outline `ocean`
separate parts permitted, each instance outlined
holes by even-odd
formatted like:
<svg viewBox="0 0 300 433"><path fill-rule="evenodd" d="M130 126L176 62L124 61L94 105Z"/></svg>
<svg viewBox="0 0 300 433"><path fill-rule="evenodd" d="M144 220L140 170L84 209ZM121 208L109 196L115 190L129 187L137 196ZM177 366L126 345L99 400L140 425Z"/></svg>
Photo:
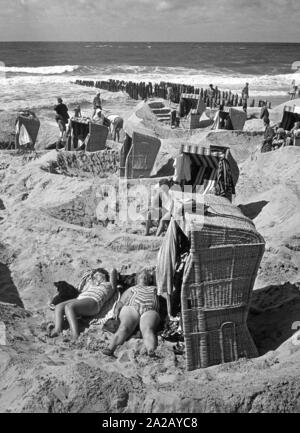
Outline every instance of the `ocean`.
<svg viewBox="0 0 300 433"><path fill-rule="evenodd" d="M295 73L291 68L293 62L300 60L300 44L272 43L142 43L81 42L1 42L0 47L0 110L16 110L28 107L35 110L52 110L58 96L61 96L70 107L78 103L85 107L89 106L96 90L71 84L77 79L105 80L110 78L131 81L149 81L156 82L165 81L188 84L205 88L211 83L218 86L221 90L233 90L240 93L246 81L250 83L250 99L266 99L274 103L279 103L289 98L287 94L293 78L300 85L300 71ZM102 98L108 110L113 112L120 106L129 108L132 104L123 93L114 94L102 91Z"/></svg>

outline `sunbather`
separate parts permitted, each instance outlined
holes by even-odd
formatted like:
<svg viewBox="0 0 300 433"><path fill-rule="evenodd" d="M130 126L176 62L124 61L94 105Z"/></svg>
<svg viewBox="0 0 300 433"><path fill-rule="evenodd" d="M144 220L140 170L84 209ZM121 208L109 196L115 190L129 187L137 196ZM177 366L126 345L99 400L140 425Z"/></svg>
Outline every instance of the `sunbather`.
<svg viewBox="0 0 300 433"><path fill-rule="evenodd" d="M63 330L64 321L64 317L66 317L68 322L74 339L77 339L79 335L79 330L78 317L94 317L99 313L104 305L113 295L113 289L109 281L109 273L104 269L100 268L86 274L79 285L79 296L75 299L64 302L56 306L55 311L55 328L53 332L50 336L53 338L57 337Z"/></svg>
<svg viewBox="0 0 300 433"><path fill-rule="evenodd" d="M286 133L284 129L282 128L278 128L276 132L276 134L272 142L272 146L273 150L275 150L283 146L285 146L286 142Z"/></svg>
<svg viewBox="0 0 300 433"><path fill-rule="evenodd" d="M127 339L131 337L139 325L148 356L154 356L158 343L156 332L160 323L159 304L156 287L148 285L149 279L147 272L142 272L138 278L138 285L131 288L124 292L119 302L115 312L115 316L119 317L120 323L119 329L113 337L111 342L107 348L102 351L106 356L113 356L114 352L118 346L122 345Z"/></svg>

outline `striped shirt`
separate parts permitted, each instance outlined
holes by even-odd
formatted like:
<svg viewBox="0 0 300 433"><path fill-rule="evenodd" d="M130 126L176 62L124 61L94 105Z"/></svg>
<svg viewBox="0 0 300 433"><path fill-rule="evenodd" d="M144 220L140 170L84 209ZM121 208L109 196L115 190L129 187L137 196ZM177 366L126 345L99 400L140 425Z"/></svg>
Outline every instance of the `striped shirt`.
<svg viewBox="0 0 300 433"><path fill-rule="evenodd" d="M79 300L82 299L92 299L97 302L99 309L101 309L104 304L113 296L114 292L112 287L110 283L102 282L102 283L98 285L94 282L92 278L89 278L86 282L84 287L77 299Z"/></svg>
<svg viewBox="0 0 300 433"><path fill-rule="evenodd" d="M138 285L131 288L131 295L129 299L126 304L129 306L140 306L141 308L140 313L150 310L159 311L159 303L157 293L157 288L154 286L142 286Z"/></svg>

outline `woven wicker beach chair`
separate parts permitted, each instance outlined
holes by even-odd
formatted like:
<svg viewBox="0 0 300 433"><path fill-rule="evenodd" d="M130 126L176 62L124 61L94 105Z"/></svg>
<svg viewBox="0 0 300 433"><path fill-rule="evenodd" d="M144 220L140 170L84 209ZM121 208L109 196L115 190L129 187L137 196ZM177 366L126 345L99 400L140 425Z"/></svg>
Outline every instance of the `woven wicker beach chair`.
<svg viewBox="0 0 300 433"><path fill-rule="evenodd" d="M265 244L264 240L256 230L252 222L241 213L240 209L232 205L227 199L207 194L204 199L208 209L205 215L192 215L189 224L189 236L191 244L191 251L185 269L181 297L182 317L186 348L186 366L188 371L206 367L217 364L234 361L242 357L250 358L257 356L257 351L247 327L247 319L252 291L257 273L264 251ZM188 221L190 215L186 215Z"/></svg>
<svg viewBox="0 0 300 433"><path fill-rule="evenodd" d="M154 164L161 146L161 141L155 137L150 136L135 132L134 131L132 139L132 145L129 152L126 160L125 173L125 177L129 179L133 178L137 178L150 177Z"/></svg>

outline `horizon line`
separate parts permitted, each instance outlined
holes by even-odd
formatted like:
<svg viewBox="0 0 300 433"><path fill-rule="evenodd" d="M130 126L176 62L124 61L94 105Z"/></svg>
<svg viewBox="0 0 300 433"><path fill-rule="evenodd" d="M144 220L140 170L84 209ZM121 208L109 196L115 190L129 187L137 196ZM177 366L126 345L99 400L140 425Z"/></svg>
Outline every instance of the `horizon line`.
<svg viewBox="0 0 300 433"><path fill-rule="evenodd" d="M119 41L113 40L115 41L105 40L7 40L3 41L0 41L0 43L33 43L100 43L98 42L105 43L154 43L152 44L159 43L159 44L166 43L184 43L188 44L193 43L198 44L205 43L209 44L220 43L224 44L228 43L243 44L263 44L261 43L268 44L300 44L300 42L292 41L241 41L182 41L155 41L143 40Z"/></svg>

